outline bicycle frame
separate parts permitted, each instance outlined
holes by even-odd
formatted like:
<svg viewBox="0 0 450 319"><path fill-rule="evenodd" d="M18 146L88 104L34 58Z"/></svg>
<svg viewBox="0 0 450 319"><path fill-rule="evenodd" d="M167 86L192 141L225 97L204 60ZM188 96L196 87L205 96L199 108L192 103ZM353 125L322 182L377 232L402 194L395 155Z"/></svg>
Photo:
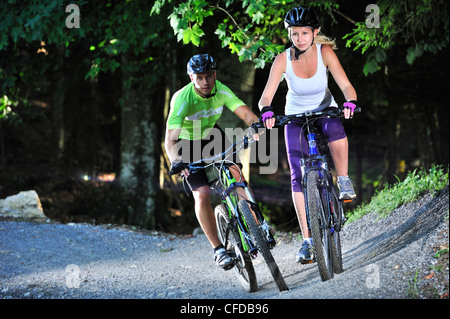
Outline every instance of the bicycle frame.
<svg viewBox="0 0 450 319"><path fill-rule="evenodd" d="M251 238L245 218L239 213L238 204L240 195L236 193L239 188L243 189L247 198L246 199L255 214L261 214L246 181L236 181L229 167L238 164L225 159L238 152L242 147L246 148L256 140L249 140L249 134L232 145L222 153L208 159L204 159L187 165L190 170L204 169L208 166L212 165L217 172L217 179L212 182L211 188L216 190L228 212L230 224L227 229L225 247L227 244L230 228L235 226L238 230L242 246L242 248L256 257L257 249ZM233 148L242 143L241 148L228 154ZM212 163L205 166L202 166L208 162Z"/></svg>
<svg viewBox="0 0 450 319"><path fill-rule="evenodd" d="M278 125L288 123L292 120L302 118L304 122L303 126L305 127L308 146L308 155L301 158L300 160L302 179L302 183L306 198L307 193L306 181L308 173L313 170L318 171L321 189L320 193L324 204L328 207L329 216L324 216L327 220L323 222L327 225L323 225L324 228L330 228L331 234L335 232L334 221L337 217L333 207L331 195L328 190L334 187L330 184L331 178L327 156L320 153L316 138L316 134L311 131L311 126L315 120L322 116L326 117L339 116L339 110L333 110L328 113L326 111L320 112L306 112L306 113L289 116L282 116L278 117ZM305 201L307 221L310 228L310 219L309 206L307 201Z"/></svg>
<svg viewBox="0 0 450 319"><path fill-rule="evenodd" d="M222 168L221 183L224 187L220 186L217 188L223 204L227 209L230 219L231 225L236 225L239 233L243 249L253 254L256 248L248 233L248 228L244 217L239 213L238 209L239 195L233 193L238 187L242 187L246 194L248 202L255 203L252 195L248 189L248 184L246 181L240 182L236 181L231 172L229 167ZM224 245L226 248L229 234L229 229L228 227Z"/></svg>
<svg viewBox="0 0 450 319"><path fill-rule="evenodd" d="M224 152L209 159L202 159L196 162L188 164L184 163L178 163L171 168L170 174L176 174L188 167L190 173L212 166L216 173L216 179L210 184L210 188L216 190L222 201L222 205L218 205L214 211L217 223L218 233L223 244L229 250L235 261L234 266L239 279L244 288L249 292L255 291L257 287L257 280L251 258L257 257L257 253L261 252L277 286L280 291L289 290L270 250L276 245L276 243L268 224L265 220L254 198L247 182L243 179L241 169L232 161L226 159L241 149L246 147L256 139L249 140L252 133L248 133L244 138L232 145ZM237 167L240 178L236 181L237 175L231 173L231 166ZM254 129L264 127L262 123L253 123L250 127ZM239 149L233 150L239 143L243 145Z"/></svg>
<svg viewBox="0 0 450 319"><path fill-rule="evenodd" d="M320 193L323 201L328 208L329 216L323 216L326 220L323 221L328 225L322 225L325 227L329 227L331 230L331 235L334 231L333 222L332 220L333 216L333 205L332 207L329 191L330 186L329 181L330 179L327 159L325 155L319 155L317 150L317 146L312 147L310 146L316 143L314 134L310 132L307 136L310 147L310 151L309 155L301 159L301 168L303 180L302 181L304 188L306 197L307 188L306 187L306 179L307 175L310 171L314 170L318 171L320 182L321 189ZM306 200L306 211L308 223L309 226L309 206Z"/></svg>
<svg viewBox="0 0 450 319"><path fill-rule="evenodd" d="M295 115L283 116L277 117L277 124L281 125L294 122L301 118L302 131L306 134L308 145L308 151L306 156L302 155L300 160L303 190L305 197L305 204L308 227L314 242L313 244L315 257L318 265L320 275L323 281L331 279L335 273L341 273L343 270L339 231L341 227L343 213L342 204L338 199L328 164L327 157L325 154L320 154L319 148L313 129L312 123L321 118L341 117L342 111L336 108L330 108L323 111L315 112L309 112ZM300 145L302 145L303 133L300 136Z"/></svg>

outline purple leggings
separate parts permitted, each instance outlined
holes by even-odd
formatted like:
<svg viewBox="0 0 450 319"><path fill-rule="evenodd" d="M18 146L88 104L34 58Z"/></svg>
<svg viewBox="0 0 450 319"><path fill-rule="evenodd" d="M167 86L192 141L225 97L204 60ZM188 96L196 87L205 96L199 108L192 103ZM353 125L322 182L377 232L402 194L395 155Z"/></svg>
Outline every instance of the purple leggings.
<svg viewBox="0 0 450 319"><path fill-rule="evenodd" d="M302 186L302 178L300 160L302 156L308 155L309 149L306 136L301 129L301 124L293 123L285 125L285 138L286 148L291 174L291 185L292 191L297 192L303 191ZM325 118L315 121L315 125L324 135L328 140L329 143L346 137L344 128L340 119L334 118ZM300 148L300 134L303 134L301 141L302 144Z"/></svg>

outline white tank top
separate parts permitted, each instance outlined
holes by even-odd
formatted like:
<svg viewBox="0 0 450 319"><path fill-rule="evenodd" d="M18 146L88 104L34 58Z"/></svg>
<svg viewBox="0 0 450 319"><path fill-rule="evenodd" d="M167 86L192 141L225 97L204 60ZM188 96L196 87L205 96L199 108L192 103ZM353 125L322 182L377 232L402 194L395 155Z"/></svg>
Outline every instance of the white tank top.
<svg viewBox="0 0 450 319"><path fill-rule="evenodd" d="M285 75L288 87L288 91L286 97L285 114L288 115L303 113L307 111L319 111L331 106L338 107L331 93L328 88L328 71L323 62L321 51L321 44L315 44L317 48L317 69L315 75L306 79L296 76L293 71L290 50L290 48L286 50L287 60Z"/></svg>

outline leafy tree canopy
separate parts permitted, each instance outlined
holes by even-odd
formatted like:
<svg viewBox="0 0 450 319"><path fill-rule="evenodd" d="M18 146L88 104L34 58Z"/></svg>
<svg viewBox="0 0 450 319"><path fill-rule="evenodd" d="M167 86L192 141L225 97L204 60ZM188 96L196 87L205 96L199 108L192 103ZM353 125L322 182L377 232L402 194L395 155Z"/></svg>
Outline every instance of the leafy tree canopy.
<svg viewBox="0 0 450 319"><path fill-rule="evenodd" d="M45 71L54 68L56 58L61 55L65 58L78 54L83 57L84 63L90 65L86 72L85 79L96 77L99 72L113 71L120 67L124 71L144 73L144 68L150 69L139 80L138 84L148 89L156 78L154 73L163 69L163 63L157 63L155 56L164 52L164 46L167 42L167 37L173 36L161 31L168 27L159 22L166 19L162 16L154 17L149 16L151 5L138 1L115 1L111 0L99 2L87 1L78 1L72 8L68 1L58 0L41 1L37 0L26 0L22 1L10 0L0 2L0 117L5 116L20 96L20 87L36 82ZM121 65L121 57L125 53L129 58L126 65ZM137 83L125 83L126 86Z"/></svg>
<svg viewBox="0 0 450 319"><path fill-rule="evenodd" d="M381 65L386 59L386 51L397 46L404 46L406 63L413 64L416 58L425 53L437 54L442 49L448 46L449 38L448 15L448 0L422 0L400 1L385 0L377 1L375 6L363 1L358 1L351 5L360 8L355 19L341 12L341 8L349 4L339 1L320 0L322 1L304 1L303 5L315 7L320 14L327 16L336 24L335 14L341 15L354 25L353 31L343 36L346 41L346 45L363 54L367 52L364 74L368 75L379 70ZM240 61L252 60L257 68L263 68L266 63L270 63L277 54L283 51L288 40L283 24L285 13L294 6L299 5L299 1L287 0L222 0L211 2L200 0L175 1L169 0L156 0L151 12L152 16L159 14L162 7L175 2L168 19L177 39L185 44L192 44L198 46L205 33L203 29L205 19L213 18L219 21L214 33L221 41L223 47L228 47L232 53L239 56Z"/></svg>

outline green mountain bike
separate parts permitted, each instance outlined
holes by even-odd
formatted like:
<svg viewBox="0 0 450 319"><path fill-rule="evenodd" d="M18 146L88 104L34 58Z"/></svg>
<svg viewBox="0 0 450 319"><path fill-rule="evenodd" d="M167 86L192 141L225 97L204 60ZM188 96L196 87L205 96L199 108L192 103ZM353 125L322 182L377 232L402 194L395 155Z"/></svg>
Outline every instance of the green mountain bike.
<svg viewBox="0 0 450 319"><path fill-rule="evenodd" d="M257 280L252 261L261 253L272 275L277 286L280 291L289 290L270 250L277 244L268 223L264 218L259 206L254 197L247 182L243 178L242 172L237 164L229 158L255 141L250 131L243 138L232 145L222 153L210 158L205 158L185 165L192 174L198 170L212 167L216 178L210 184L210 188L216 192L221 199L221 203L214 210L219 238L230 255L234 258L235 263L233 268L243 288L248 292L253 292L257 290ZM231 169L238 169L240 178L236 180L233 176ZM263 127L262 124L256 123L252 128Z"/></svg>

